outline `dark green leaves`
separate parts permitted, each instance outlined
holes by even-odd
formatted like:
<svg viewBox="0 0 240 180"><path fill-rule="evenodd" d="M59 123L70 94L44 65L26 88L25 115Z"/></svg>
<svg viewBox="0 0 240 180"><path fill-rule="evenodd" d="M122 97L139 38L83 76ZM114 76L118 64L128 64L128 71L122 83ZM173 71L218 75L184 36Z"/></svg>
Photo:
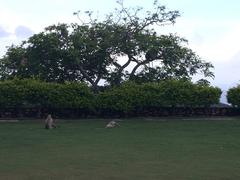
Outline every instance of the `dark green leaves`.
<svg viewBox="0 0 240 180"><path fill-rule="evenodd" d="M4 57L0 61L0 79L10 79L15 77L22 78L35 78L49 82L53 82L64 83L65 81L78 82L85 82L90 85L97 91L101 81L109 85L120 85L122 82L130 80L140 82L157 82L164 79L190 79L195 74L200 73L207 77L213 77L211 70L213 68L212 64L204 61L186 46L186 40L175 35L159 35L157 31L152 28L158 25L166 25L175 23L176 18L180 15L178 11L168 11L166 7L159 4L158 1L154 1L152 10L145 11L142 7L129 8L124 6L123 0L116 2L119 6L112 12L108 14L101 20L94 18L94 12L90 11L85 12L88 18L86 22L81 19L80 11L74 13L81 20L79 24L61 24L49 26L42 32L34 35L20 45L10 47Z"/></svg>

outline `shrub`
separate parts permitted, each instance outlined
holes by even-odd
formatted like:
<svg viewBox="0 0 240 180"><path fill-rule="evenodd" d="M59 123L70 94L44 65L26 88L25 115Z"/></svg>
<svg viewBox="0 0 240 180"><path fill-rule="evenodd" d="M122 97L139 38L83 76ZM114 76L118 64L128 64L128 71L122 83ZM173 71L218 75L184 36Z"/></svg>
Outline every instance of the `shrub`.
<svg viewBox="0 0 240 180"><path fill-rule="evenodd" d="M220 97L222 92L220 88L216 87L208 86L203 86L197 85L196 88L196 90L193 96L195 99L195 103L194 101L195 106L200 106L209 107L210 105L217 104L219 103Z"/></svg>
<svg viewBox="0 0 240 180"><path fill-rule="evenodd" d="M93 100L94 96L90 89L86 84L80 83L67 83L63 84L42 82L42 81L28 79L22 80L14 80L4 81L0 82L0 107L35 107L58 108L92 108Z"/></svg>
<svg viewBox="0 0 240 180"><path fill-rule="evenodd" d="M115 112L129 113L129 112L134 110L134 108L140 104L141 104L141 95L140 86L134 83L130 82L126 83L125 83L120 86L116 86L99 93L97 97L96 109L107 110Z"/></svg>
<svg viewBox="0 0 240 180"><path fill-rule="evenodd" d="M18 85L16 80L9 80L5 81L1 81L0 84L0 107L5 107L10 108L22 106L24 102L25 96L27 90L22 86L20 86Z"/></svg>
<svg viewBox="0 0 240 180"><path fill-rule="evenodd" d="M97 94L94 94L86 84L82 83L65 83L61 84L57 83L49 83L31 79L23 79L25 80L13 79L15 80L0 81L0 107L13 107L19 108L23 107L46 108L62 108L83 109L92 111L96 109L103 114L105 113L122 114L130 114L143 109L147 110L152 108L156 109L164 107L207 107L213 104L218 104L221 93L221 89L207 85L194 84L190 81L168 80L162 81L158 83L149 83L137 84L133 82L126 82L121 85L108 88ZM239 87L236 89L229 90L228 100L235 105L239 105L240 93ZM237 89L238 97L232 95Z"/></svg>
<svg viewBox="0 0 240 180"><path fill-rule="evenodd" d="M237 86L232 88L230 88L227 92L227 98L228 102L232 104L232 105L236 107L240 107L240 85Z"/></svg>
<svg viewBox="0 0 240 180"><path fill-rule="evenodd" d="M206 85L200 85L194 84L189 81L169 80L167 81L162 81L158 83L150 83L138 84L131 82L124 83L120 86L114 87L106 90L98 95L98 99L97 104L99 109L107 109L111 111L119 111L124 113L128 113L136 109L142 109L166 107L206 107L215 104L219 103L221 92L219 88Z"/></svg>

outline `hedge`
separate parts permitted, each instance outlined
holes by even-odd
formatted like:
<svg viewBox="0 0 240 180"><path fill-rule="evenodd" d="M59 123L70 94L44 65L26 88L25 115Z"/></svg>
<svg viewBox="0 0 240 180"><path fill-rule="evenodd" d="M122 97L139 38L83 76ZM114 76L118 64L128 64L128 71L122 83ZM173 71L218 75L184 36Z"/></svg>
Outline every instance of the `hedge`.
<svg viewBox="0 0 240 180"><path fill-rule="evenodd" d="M171 107L208 107L213 104L218 104L222 92L219 88L210 86L204 86L193 83L189 81L170 80L168 81L164 81L157 83L153 83L137 84L132 82L128 82L121 85L109 89L97 95L97 101L98 109L105 111L119 111L123 113L129 113L135 110L150 108Z"/></svg>
<svg viewBox="0 0 240 180"><path fill-rule="evenodd" d="M195 84L189 81L170 80L157 83L153 83L137 84L133 82L126 82L121 85L108 88L99 93L95 94L91 90L85 83L66 83L62 84L56 83L50 83L29 79L22 80L16 79L14 80L0 81L0 108L24 108L28 107L33 108L55 108L62 109L60 108L83 109L93 113L98 113L102 114L106 113L119 114L134 114L134 112L153 108L172 107L209 107L210 105L219 103L221 92L219 88L206 85L201 85Z"/></svg>
<svg viewBox="0 0 240 180"><path fill-rule="evenodd" d="M58 108L85 108L90 109L92 108L94 96L90 89L86 84L78 83L67 83L63 84L42 82L37 80L32 80L28 79L24 80L14 79L16 80L0 81L0 107L35 107Z"/></svg>

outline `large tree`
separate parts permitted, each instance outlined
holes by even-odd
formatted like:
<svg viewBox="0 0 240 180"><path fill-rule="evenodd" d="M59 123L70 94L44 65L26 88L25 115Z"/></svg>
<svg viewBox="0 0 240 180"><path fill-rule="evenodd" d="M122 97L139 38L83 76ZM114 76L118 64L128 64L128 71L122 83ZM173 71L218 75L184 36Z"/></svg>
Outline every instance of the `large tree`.
<svg viewBox="0 0 240 180"><path fill-rule="evenodd" d="M69 56L69 48L71 43L69 37L69 33L68 26L64 24L61 24L57 26L51 26L45 29L45 31L34 35L20 45L18 46L11 46L2 60L1 70L2 74L2 79L12 78L16 76L20 78L32 78L30 77L39 78L48 81L55 81L74 80L74 78L79 79L82 77L78 74L71 75L75 72L71 72L67 71L71 68L71 60Z"/></svg>
<svg viewBox="0 0 240 180"><path fill-rule="evenodd" d="M22 77L37 77L49 81L87 81L96 89L101 79L110 84L119 84L125 80L143 80L152 81L171 78L175 79L188 78L199 72L208 77L214 76L210 70L213 66L209 63L204 61L200 58L190 49L186 45L186 40L175 35L162 35L153 28L158 26L173 24L179 15L179 11L170 11L156 1L153 4L153 9L145 12L143 8L126 8L121 0L114 12L107 14L105 18L101 20L94 18L94 13L90 11L85 12L89 19L84 21L80 12L75 12L81 23L68 25L64 24L60 24L48 27L44 32L34 35L24 42L19 46L13 46L9 48L6 54L1 60L1 78L7 78L15 76Z"/></svg>

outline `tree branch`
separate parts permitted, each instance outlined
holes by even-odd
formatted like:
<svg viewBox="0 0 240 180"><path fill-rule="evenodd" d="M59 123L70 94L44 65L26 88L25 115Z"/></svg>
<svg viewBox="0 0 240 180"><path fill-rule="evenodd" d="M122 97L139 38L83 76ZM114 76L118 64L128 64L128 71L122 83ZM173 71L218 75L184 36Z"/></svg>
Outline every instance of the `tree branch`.
<svg viewBox="0 0 240 180"><path fill-rule="evenodd" d="M136 65L132 70L130 74L130 75L129 79L133 79L135 73L140 66L148 63L154 61L152 60L145 60L141 62Z"/></svg>
<svg viewBox="0 0 240 180"><path fill-rule="evenodd" d="M86 72L81 66L79 66L79 70L80 70L84 78L86 78L87 82L88 80L91 85L92 85L96 84L95 83Z"/></svg>

